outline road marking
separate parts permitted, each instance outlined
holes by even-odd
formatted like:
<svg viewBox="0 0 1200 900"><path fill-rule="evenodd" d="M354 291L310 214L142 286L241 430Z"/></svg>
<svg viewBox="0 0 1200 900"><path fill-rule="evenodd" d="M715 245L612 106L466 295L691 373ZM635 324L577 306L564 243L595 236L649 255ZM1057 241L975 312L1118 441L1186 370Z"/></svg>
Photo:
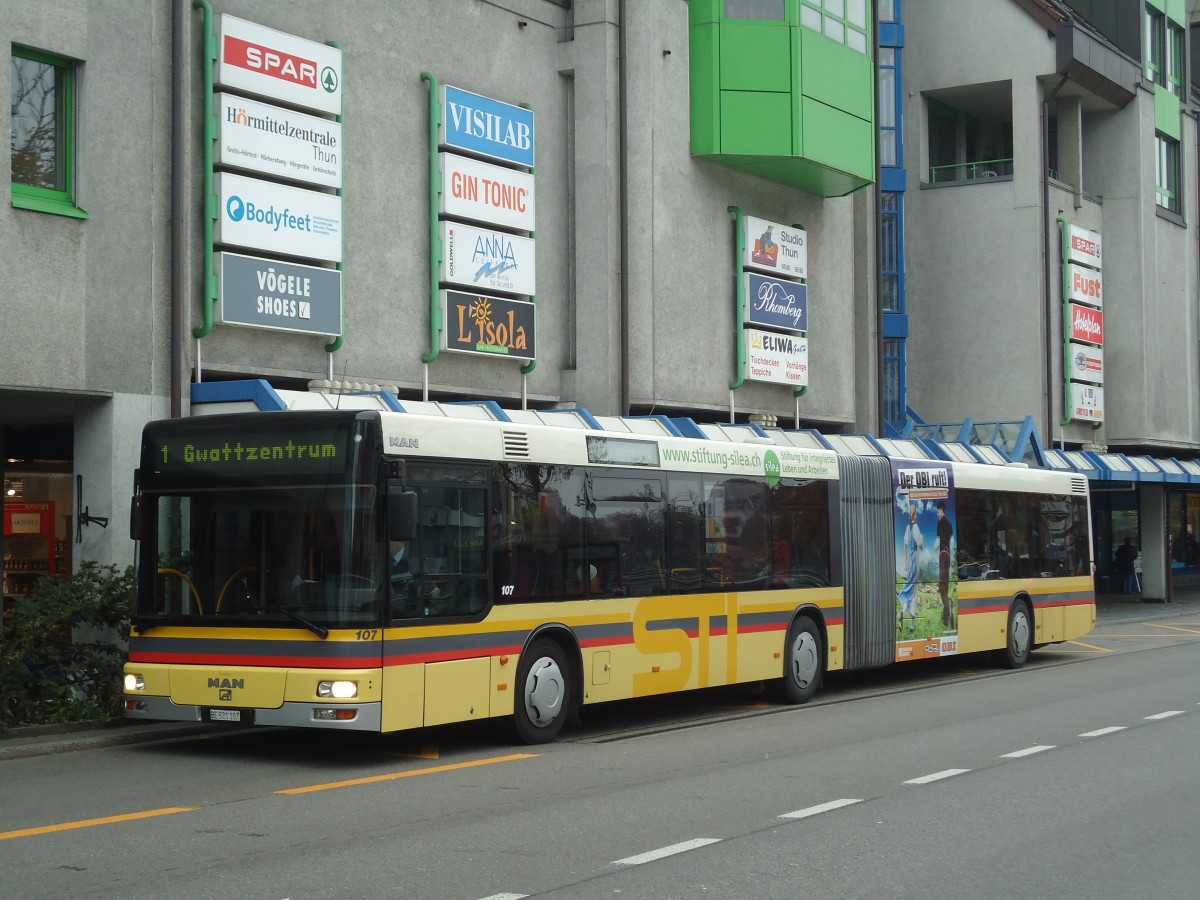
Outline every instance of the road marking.
<svg viewBox="0 0 1200 900"><path fill-rule="evenodd" d="M1146 721L1151 721L1161 720L1180 715L1181 715L1185 712L1181 710L1171 710L1144 717Z"/></svg>
<svg viewBox="0 0 1200 900"><path fill-rule="evenodd" d="M484 900L522 900L526 898L530 895L513 893L498 893L481 899Z"/></svg>
<svg viewBox="0 0 1200 900"><path fill-rule="evenodd" d="M697 838L615 861L611 865L625 865L630 866L643 864L719 842L721 839Z"/></svg>
<svg viewBox="0 0 1200 900"><path fill-rule="evenodd" d="M195 808L166 808L128 814L77 821L0 833L0 840L5 840L76 829L131 821L191 811Z"/></svg>
<svg viewBox="0 0 1200 900"><path fill-rule="evenodd" d="M1151 627L1153 627L1182 632L1188 634L1193 634L1200 635L1200 630L1196 630L1191 628L1185 628L1177 626L1167 625L1162 625L1155 623L1143 623Z"/></svg>
<svg viewBox="0 0 1200 900"><path fill-rule="evenodd" d="M1078 737L1085 738L1097 737L1125 730L1125 726L1109 726L1092 731L1080 734Z"/></svg>
<svg viewBox="0 0 1200 900"><path fill-rule="evenodd" d="M1093 651L1100 652L1116 652L1111 648L1100 647L1079 641L1069 641L1067 643L1086 648Z"/></svg>
<svg viewBox="0 0 1200 900"><path fill-rule="evenodd" d="M428 768L411 770L342 781L281 790L274 792L278 794L292 795L381 782L403 778L447 772L500 763L536 758L539 754L516 754L512 755Z"/></svg>
<svg viewBox="0 0 1200 900"><path fill-rule="evenodd" d="M846 798L833 801L780 815L778 818L791 819L801 819L816 815L862 802L862 799L850 799Z"/></svg>
<svg viewBox="0 0 1200 900"><path fill-rule="evenodd" d="M912 785L926 784L940 780L956 776L971 771L968 769L948 769L910 780L904 782L904 784L914 784Z"/></svg>
<svg viewBox="0 0 1200 900"><path fill-rule="evenodd" d="M1021 758L1056 748L1052 745L1036 745L1027 748L1002 755L1000 758Z"/></svg>

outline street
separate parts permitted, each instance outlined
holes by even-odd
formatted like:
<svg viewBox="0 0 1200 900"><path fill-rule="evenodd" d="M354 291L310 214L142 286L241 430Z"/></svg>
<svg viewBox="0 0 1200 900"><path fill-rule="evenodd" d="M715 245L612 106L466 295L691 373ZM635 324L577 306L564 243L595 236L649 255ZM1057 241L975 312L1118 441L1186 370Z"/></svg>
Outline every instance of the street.
<svg viewBox="0 0 1200 900"><path fill-rule="evenodd" d="M751 897L1194 897L1200 874L1195 827L1200 788L1200 615L1103 623L1083 641L1037 651L1026 669L1008 673L971 657L832 677L816 701L804 707L770 706L755 692L725 690L587 710L559 743L534 748L511 745L494 726L459 727L376 737L271 729L211 732L167 741L1 760L0 855L7 897L253 898L388 897L434 898Z"/></svg>

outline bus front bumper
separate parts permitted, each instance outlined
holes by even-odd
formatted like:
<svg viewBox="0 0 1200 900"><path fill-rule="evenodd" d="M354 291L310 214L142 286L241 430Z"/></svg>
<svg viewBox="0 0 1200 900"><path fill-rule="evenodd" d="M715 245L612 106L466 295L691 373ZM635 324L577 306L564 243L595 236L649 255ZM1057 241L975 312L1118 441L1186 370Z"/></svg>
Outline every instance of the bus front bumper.
<svg viewBox="0 0 1200 900"><path fill-rule="evenodd" d="M318 702L284 702L281 707L268 709L258 708L209 707L195 705L176 704L170 697L127 694L124 697L124 717L128 719L197 722L221 724L267 725L377 732L381 730L381 702L325 704Z"/></svg>

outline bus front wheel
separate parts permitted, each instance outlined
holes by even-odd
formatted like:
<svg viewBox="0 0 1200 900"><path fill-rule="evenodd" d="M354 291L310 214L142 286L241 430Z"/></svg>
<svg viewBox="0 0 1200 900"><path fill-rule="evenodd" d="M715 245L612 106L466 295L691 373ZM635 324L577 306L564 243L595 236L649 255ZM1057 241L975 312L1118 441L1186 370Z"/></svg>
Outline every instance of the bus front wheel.
<svg viewBox="0 0 1200 900"><path fill-rule="evenodd" d="M823 669L823 644L820 632L813 620L804 615L795 619L789 628L784 649L783 678L769 685L771 697L779 702L794 704L802 704L812 699L821 685Z"/></svg>
<svg viewBox="0 0 1200 900"><path fill-rule="evenodd" d="M1028 604L1023 600L1018 600L1012 605L1009 614L1005 648L998 652L998 659L1001 664L1010 669L1016 669L1022 667L1028 659L1032 648L1033 638L1033 621Z"/></svg>
<svg viewBox="0 0 1200 900"><path fill-rule="evenodd" d="M544 743L555 739L561 731L569 711L569 696L568 667L562 647L551 640L542 639L534 642L522 656L518 670L517 684L519 692L515 705L513 723L516 736L526 744Z"/></svg>

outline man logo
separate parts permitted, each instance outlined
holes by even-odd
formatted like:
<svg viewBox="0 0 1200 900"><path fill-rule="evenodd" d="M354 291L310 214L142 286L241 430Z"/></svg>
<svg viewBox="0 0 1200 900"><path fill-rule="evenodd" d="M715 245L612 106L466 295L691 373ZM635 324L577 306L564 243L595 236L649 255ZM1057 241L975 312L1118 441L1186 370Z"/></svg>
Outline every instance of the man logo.
<svg viewBox="0 0 1200 900"><path fill-rule="evenodd" d="M219 701L232 701L232 690L228 689L223 689L219 691Z"/></svg>
<svg viewBox="0 0 1200 900"><path fill-rule="evenodd" d="M237 222L243 219L245 212L245 206L240 196L232 195L227 202L227 214L232 221Z"/></svg>

